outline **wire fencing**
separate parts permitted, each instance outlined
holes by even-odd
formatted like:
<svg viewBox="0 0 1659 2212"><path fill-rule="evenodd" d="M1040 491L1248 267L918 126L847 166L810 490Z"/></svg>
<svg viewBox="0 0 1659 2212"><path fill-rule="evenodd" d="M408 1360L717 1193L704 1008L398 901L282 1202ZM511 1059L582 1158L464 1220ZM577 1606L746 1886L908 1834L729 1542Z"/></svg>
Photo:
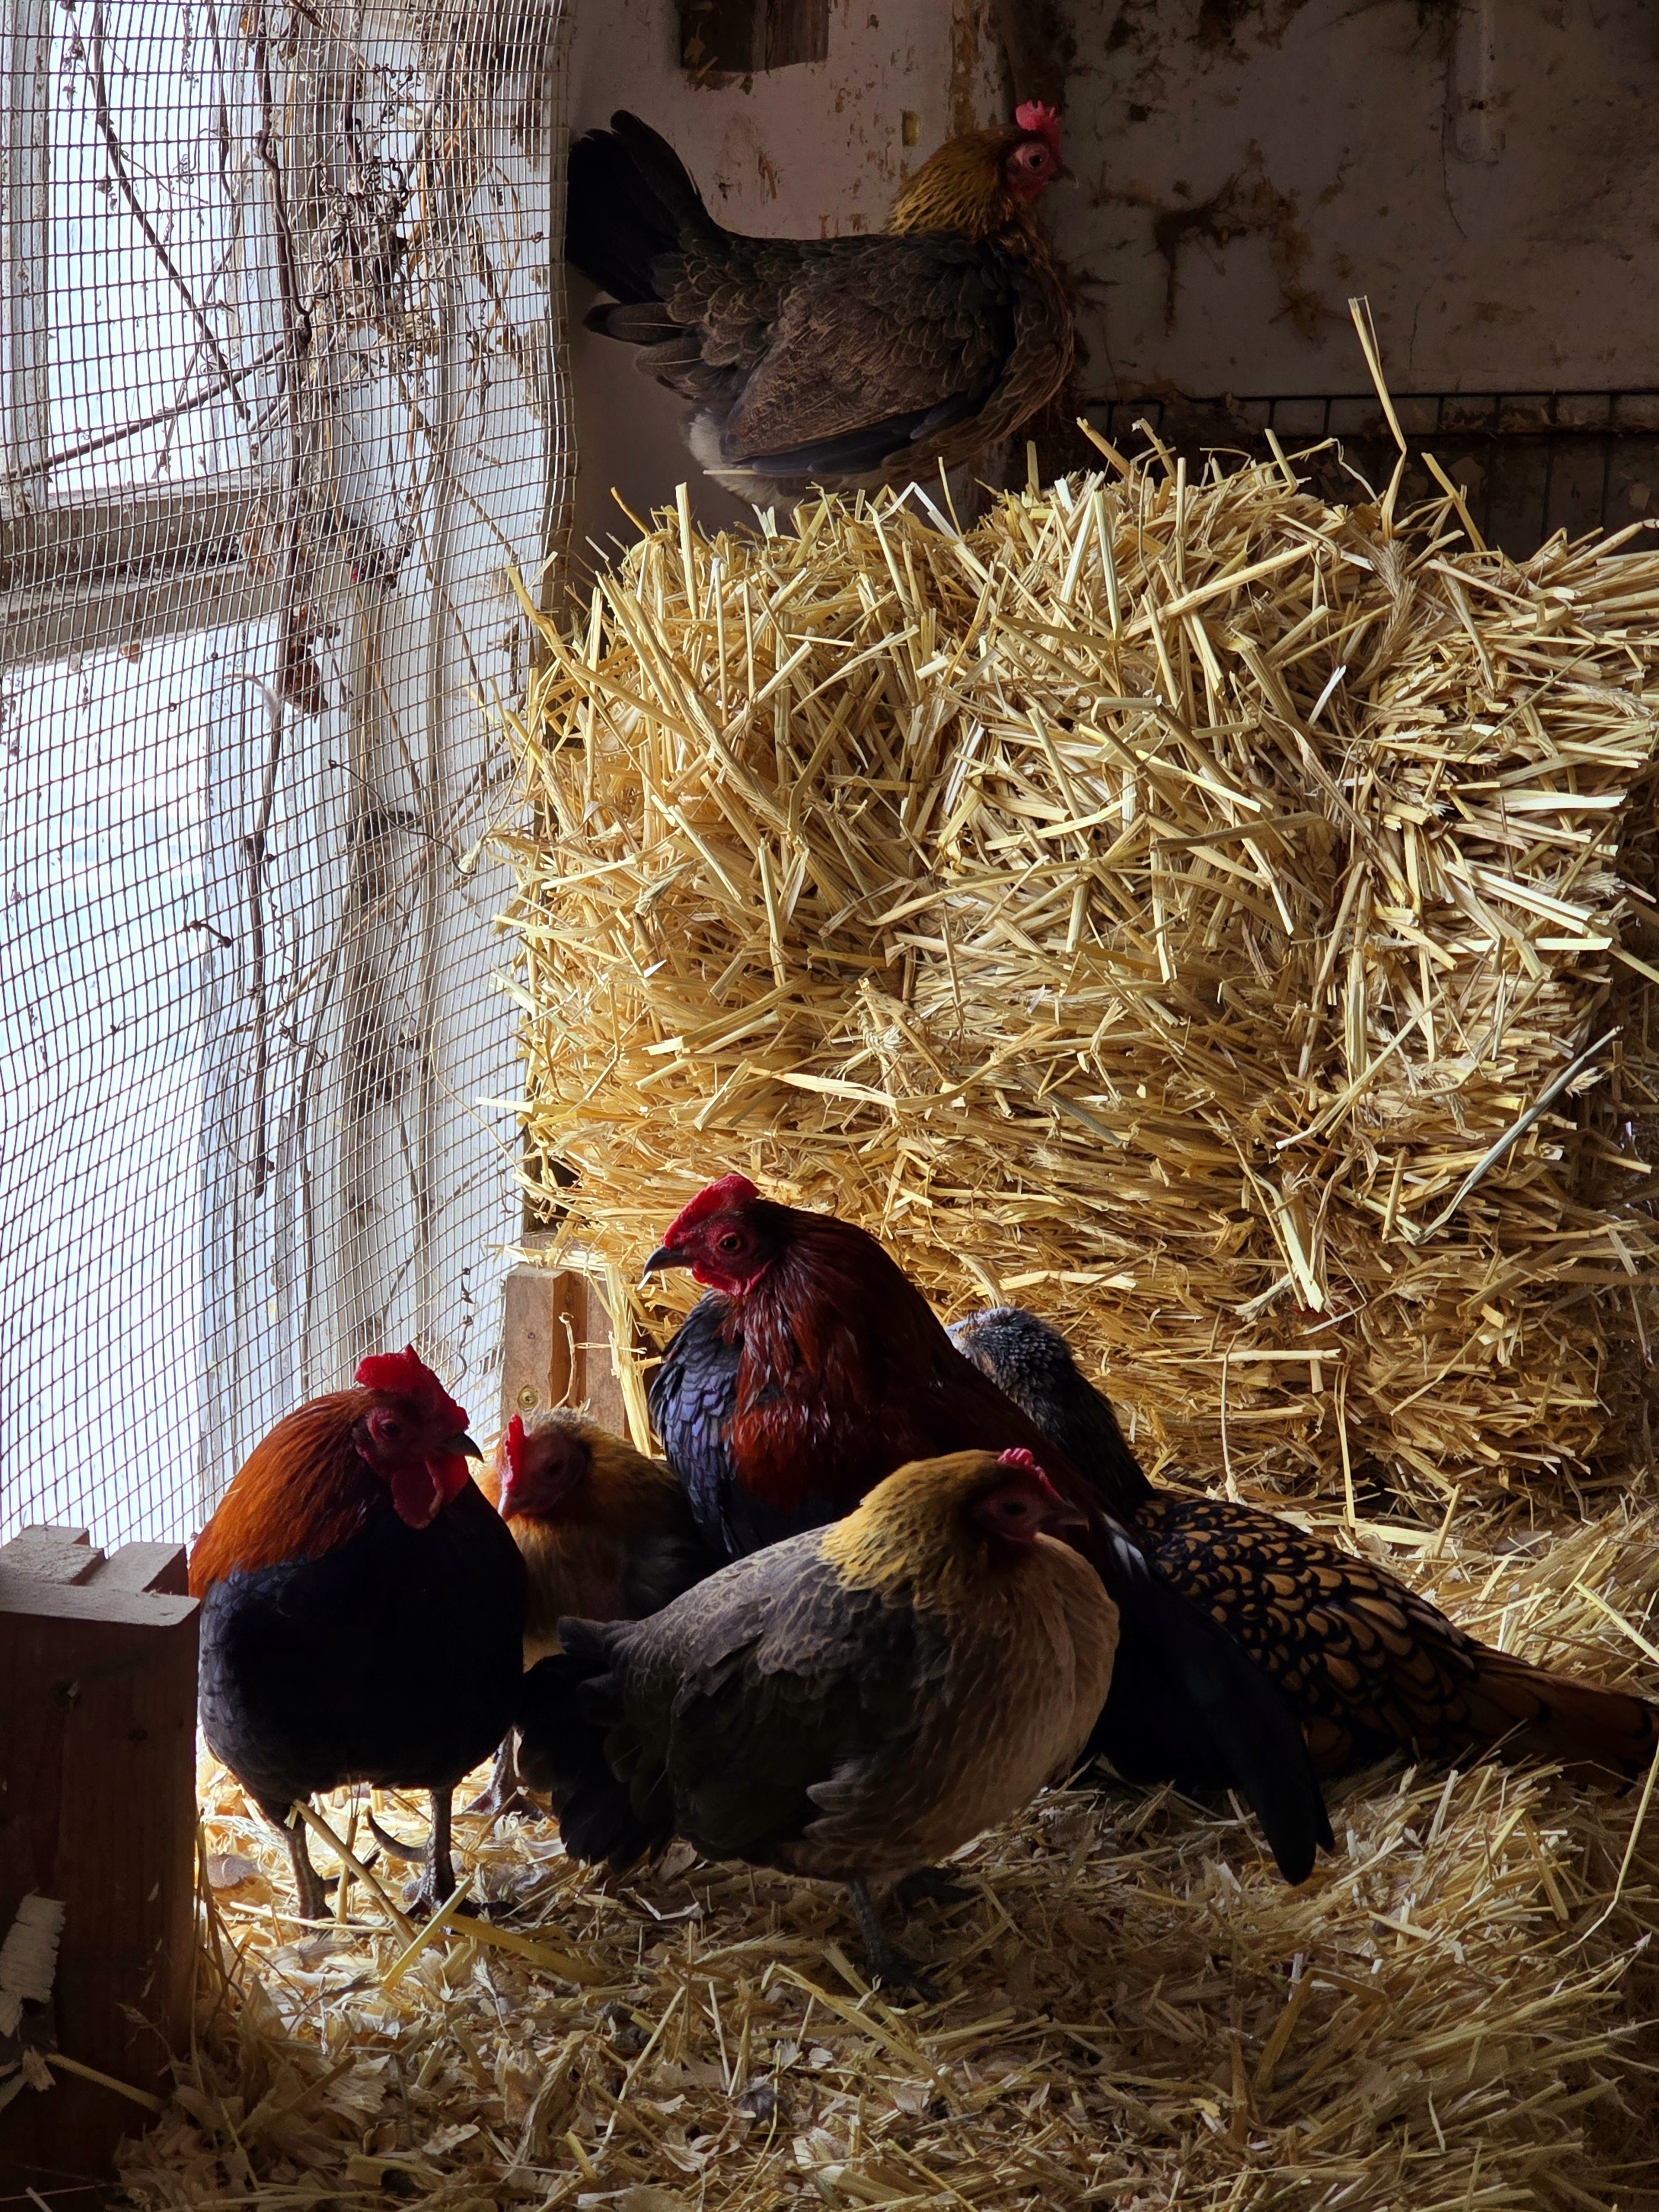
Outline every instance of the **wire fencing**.
<svg viewBox="0 0 1659 2212"><path fill-rule="evenodd" d="M564 129L558 3L478 19L264 0L10 0L0 122L0 1533L37 1520L90 1525L100 1540L191 1534L258 1435L298 1399L344 1383L364 1352L415 1341L485 1426L497 1413L501 1249L517 1232L508 1099L516 1082L510 1008L492 977L501 884L483 842L511 798L492 715L522 684L528 635L513 574L532 590L564 524L570 461L557 259Z"/></svg>

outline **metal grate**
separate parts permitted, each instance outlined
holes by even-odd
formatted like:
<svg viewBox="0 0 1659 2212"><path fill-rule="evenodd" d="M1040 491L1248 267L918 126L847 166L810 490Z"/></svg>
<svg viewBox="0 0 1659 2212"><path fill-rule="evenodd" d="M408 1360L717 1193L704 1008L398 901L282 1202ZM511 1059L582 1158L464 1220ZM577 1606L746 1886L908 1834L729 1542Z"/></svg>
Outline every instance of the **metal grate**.
<svg viewBox="0 0 1659 2212"><path fill-rule="evenodd" d="M491 718L522 684L526 633L511 574L537 580L562 527L569 478L558 264L563 137L558 9L508 4L483 20L252 0L11 0L0 116L0 1522L85 1521L104 1539L190 1534L263 1428L301 1397L346 1382L363 1352L414 1340L483 1420L497 1395L502 1250L518 1228L511 1174L515 1079L510 1007L491 980L501 882L481 846L511 796Z"/></svg>
<svg viewBox="0 0 1659 2212"><path fill-rule="evenodd" d="M1659 391L1624 390L1587 393L1395 394L1395 409L1412 447L1429 449L1467 490L1472 518L1484 536L1518 559L1527 557L1559 529L1574 538L1591 532L1617 531L1659 514ZM1091 405L1090 418L1119 445L1135 444L1134 424L1143 418L1161 435L1194 447L1256 441L1268 427L1287 447L1337 438L1353 467L1372 483L1386 482L1396 451L1373 393L1361 394L1112 401ZM1431 497L1433 488L1425 470L1407 471L1406 498ZM1352 495L1333 481L1334 495Z"/></svg>

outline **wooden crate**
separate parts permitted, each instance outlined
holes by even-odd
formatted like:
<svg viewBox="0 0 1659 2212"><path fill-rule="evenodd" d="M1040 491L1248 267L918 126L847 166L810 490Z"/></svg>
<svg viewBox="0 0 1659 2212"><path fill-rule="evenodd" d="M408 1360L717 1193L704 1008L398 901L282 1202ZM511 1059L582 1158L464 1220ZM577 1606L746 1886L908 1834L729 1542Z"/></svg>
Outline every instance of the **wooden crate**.
<svg viewBox="0 0 1659 2212"><path fill-rule="evenodd" d="M193 1958L197 1604L186 1595L185 1552L176 1547L135 1543L106 1556L80 1530L32 1527L0 1548L0 1939L29 1892L64 1901L65 1920L50 2014L29 2008L19 2033L49 2060L52 2049L141 2091L168 2087L167 2056L188 2042ZM109 2179L115 2144L146 2124L143 2106L64 2069L46 2091L24 2087L0 2111L0 2195ZM18 2059L15 2044L0 2045L0 2065ZM65 2209L91 2201L69 2195Z"/></svg>

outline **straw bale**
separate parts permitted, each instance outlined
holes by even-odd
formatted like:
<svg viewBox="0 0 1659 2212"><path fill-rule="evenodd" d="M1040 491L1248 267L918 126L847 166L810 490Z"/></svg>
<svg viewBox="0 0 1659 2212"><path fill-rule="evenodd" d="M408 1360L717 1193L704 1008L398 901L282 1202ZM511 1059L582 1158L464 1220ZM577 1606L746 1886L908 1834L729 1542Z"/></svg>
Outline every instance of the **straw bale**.
<svg viewBox="0 0 1659 2212"><path fill-rule="evenodd" d="M531 800L509 915L528 1073L526 1181L539 1203L563 1206L561 1251L595 1268L625 1345L623 1388L643 1425L640 1365L673 1324L690 1286L632 1279L678 1205L713 1175L739 1167L777 1195L853 1217L879 1235L946 1316L1007 1297L1065 1326L1104 1376L1146 1458L1277 1495L1324 1492L1437 1517L1451 1498L1510 1488L1548 1504L1643 1472L1656 1246L1644 1146L1659 1079L1645 997L1656 962L1644 870L1620 869L1621 842L1652 828L1659 552L1556 539L1523 565L1469 542L1452 495L1397 526L1386 500L1333 508L1298 488L1291 465L1209 476L1122 464L1003 501L967 533L890 501L804 507L793 535L701 537L682 505L656 520L570 628L542 623L543 663L514 728Z"/></svg>
<svg viewBox="0 0 1659 2212"><path fill-rule="evenodd" d="M125 2184L143 2212L420 2204L459 2212L526 2203L648 2212L770 2212L774 2207L1190 2207L1194 2212L1651 2205L1651 1978L1640 1950L1659 1923L1659 1805L1577 1792L1546 1771L1375 1772L1333 1798L1338 1851L1293 1892L1265 1863L1255 1828L1231 1806L1079 1789L1053 1793L960 1856L969 1905L922 1907L906 1940L936 1963L943 2002L896 2009L866 1989L847 1905L832 1887L694 1862L684 1849L636 1879L599 1879L563 1860L554 1828L457 1815L457 1866L497 1915L493 1942L451 1923L398 1971L406 1938L356 1885L330 1926L293 1922L284 1850L223 1772L204 1767L202 1999L195 2039L161 2124L126 2155ZM1553 1540L1516 1540L1487 1517L1460 1537L1391 1547L1401 1571L1496 1641L1627 1680L1659 1594L1659 1511L1612 1514ZM525 1942L589 1978L580 1984L526 1959ZM414 1833L419 1812L384 1799L382 1819ZM355 1826L343 1797L324 1808L337 1833Z"/></svg>

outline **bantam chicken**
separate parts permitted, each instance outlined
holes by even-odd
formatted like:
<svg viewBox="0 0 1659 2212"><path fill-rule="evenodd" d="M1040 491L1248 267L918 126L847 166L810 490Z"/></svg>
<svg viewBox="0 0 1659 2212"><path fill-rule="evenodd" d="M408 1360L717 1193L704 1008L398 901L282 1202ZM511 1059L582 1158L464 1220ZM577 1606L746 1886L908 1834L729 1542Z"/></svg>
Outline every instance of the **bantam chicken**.
<svg viewBox="0 0 1659 2212"><path fill-rule="evenodd" d="M848 1512L873 1486L906 1461L966 1449L1026 1449L1089 1524L1075 1539L1123 1615L1111 1731L1091 1741L1115 1760L1151 1745L1170 1777L1222 1771L1250 1802L1286 1878L1303 1880L1330 1829L1301 1732L1285 1698L1231 1636L1175 1590L1110 1510L1107 1478L1077 1467L954 1347L925 1298L871 1236L850 1223L766 1201L744 1176L732 1174L698 1194L675 1220L647 1269L686 1267L709 1291L675 1334L649 1385L652 1417L706 1540L726 1557L739 1556Z"/></svg>
<svg viewBox="0 0 1659 2212"><path fill-rule="evenodd" d="M524 1559L527 1580L523 1651L526 1669L559 1649L556 1624L566 1615L603 1620L638 1619L659 1610L718 1565L697 1532L684 1489L666 1467L573 1410L557 1409L510 1419L479 1486L501 1513ZM468 1810L495 1813L538 1810L519 1795L511 1737L501 1747L489 1785Z"/></svg>
<svg viewBox="0 0 1659 2212"><path fill-rule="evenodd" d="M1395 1753L1450 1762L1496 1747L1507 1757L1536 1756L1559 1761L1585 1779L1633 1777L1650 1766L1659 1742L1659 1705L1548 1670L1480 1643L1387 1571L1267 1511L1218 1498L1194 1498L1154 1489L1129 1452L1109 1402L1079 1371L1064 1336L1023 1309L1001 1307L968 1317L950 1330L956 1345L1079 1466L1098 1469L1115 1510L1130 1523L1169 1582L1231 1631L1281 1687L1299 1716L1317 1771L1331 1775Z"/></svg>
<svg viewBox="0 0 1659 2212"><path fill-rule="evenodd" d="M433 1820L417 1909L429 1910L454 1887L449 1844L452 1790L459 1779L496 1747L514 1719L522 1680L525 1568L508 1530L470 1478L468 1459L478 1457L462 1411L412 1349L362 1361L357 1386L308 1401L278 1422L244 1462L192 1551L189 1588L201 1598L199 1703L204 1739L268 1818L286 1829L301 1916L319 1917L325 1894L293 1807L313 1795L354 1781L430 1792Z"/></svg>
<svg viewBox="0 0 1659 2212"><path fill-rule="evenodd" d="M634 1624L561 1623L563 1655L537 1668L526 1681L523 1725L526 1772L553 1793L568 1852L623 1869L681 1835L709 1859L738 1859L848 1885L873 1974L932 1996L925 1977L884 1939L869 1887L923 1870L1013 1813L1079 1756L1109 1686L1117 1636L1117 1613L1091 1568L1053 1534L1084 1526L1025 1452L968 1451L902 1468L878 1484L848 1516L730 1565L653 1617Z"/></svg>
<svg viewBox="0 0 1659 2212"><path fill-rule="evenodd" d="M589 311L587 327L640 348L639 368L693 404L686 437L694 457L714 480L755 505L793 504L814 485L840 491L932 477L1018 431L1065 387L1073 366L1075 332L1068 297L1035 216L1037 200L1062 171L1058 118L1035 101L1018 107L1013 126L966 133L938 149L897 195L885 234L807 240L750 238L715 222L672 148L629 112L577 140L571 150L566 258L615 300Z"/></svg>

